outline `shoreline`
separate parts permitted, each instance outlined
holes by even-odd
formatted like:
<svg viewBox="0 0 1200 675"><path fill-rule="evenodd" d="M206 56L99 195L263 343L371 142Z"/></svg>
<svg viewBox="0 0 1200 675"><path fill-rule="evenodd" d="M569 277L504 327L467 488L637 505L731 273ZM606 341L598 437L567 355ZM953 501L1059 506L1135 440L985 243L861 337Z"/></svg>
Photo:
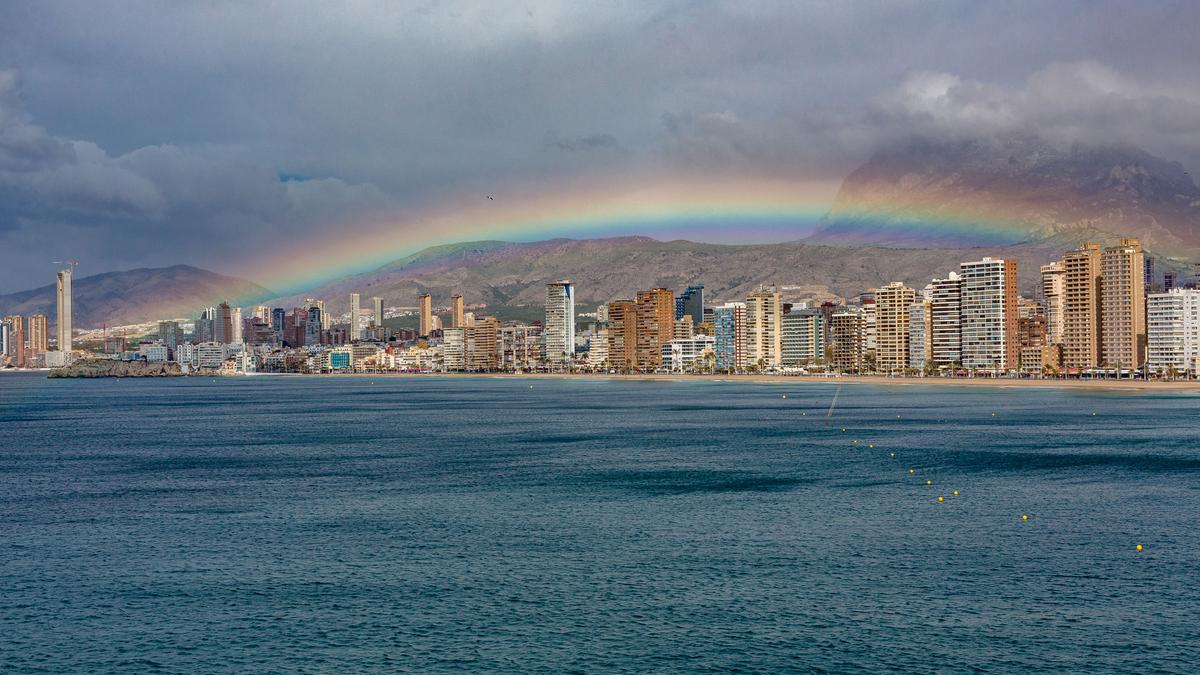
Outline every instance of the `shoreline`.
<svg viewBox="0 0 1200 675"><path fill-rule="evenodd" d="M747 375L633 374L585 373L405 373L384 372L380 373L321 373L312 376L415 378L438 377L457 378L524 379L594 379L655 381L736 382L762 384L798 385L817 384L860 384L886 386L954 386L1008 388L1021 388L1026 387L1095 390L1194 391L1200 395L1200 381L1174 381L1049 379L963 378L930 378L847 375L834 377L812 376ZM292 373L256 373L255 376L296 375Z"/></svg>

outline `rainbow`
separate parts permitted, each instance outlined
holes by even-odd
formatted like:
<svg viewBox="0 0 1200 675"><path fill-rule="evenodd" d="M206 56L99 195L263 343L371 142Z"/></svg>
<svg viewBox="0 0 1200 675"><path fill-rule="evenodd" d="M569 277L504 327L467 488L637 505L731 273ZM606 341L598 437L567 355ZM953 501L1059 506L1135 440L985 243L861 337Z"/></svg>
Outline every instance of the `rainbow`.
<svg viewBox="0 0 1200 675"><path fill-rule="evenodd" d="M337 278L367 272L430 246L481 240L524 242L560 237L581 238L633 235L723 243L766 243L800 239L812 231L829 209L842 179L816 176L704 176L648 180L632 178L595 184L563 183L552 186L507 188L503 192L462 195L416 210L404 218L339 226L322 238L293 242L265 258L259 257L236 272L283 295L303 292ZM929 209L907 207L896 211L889 219L855 221L850 225L868 231L889 227L905 233L916 227L938 237L968 237L1006 243L1022 239L1022 225L965 208L948 214Z"/></svg>

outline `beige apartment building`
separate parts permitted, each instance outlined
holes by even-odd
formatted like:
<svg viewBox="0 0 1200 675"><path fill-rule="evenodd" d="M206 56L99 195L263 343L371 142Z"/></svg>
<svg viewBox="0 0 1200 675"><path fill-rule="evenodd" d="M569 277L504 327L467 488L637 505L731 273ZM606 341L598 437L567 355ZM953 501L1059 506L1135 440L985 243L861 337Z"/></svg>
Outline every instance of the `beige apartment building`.
<svg viewBox="0 0 1200 675"><path fill-rule="evenodd" d="M1100 320L1099 324L1100 344L1099 365L1116 368L1138 368L1144 363L1146 354L1146 329L1144 271L1144 253L1138 239L1122 239L1117 246L1105 247L1100 256Z"/></svg>
<svg viewBox="0 0 1200 675"><path fill-rule="evenodd" d="M1062 260L1063 274L1063 319L1062 360L1064 368L1091 368L1099 362L1100 264L1101 251L1098 244L1084 242L1079 248L1064 255Z"/></svg>
<svg viewBox="0 0 1200 675"><path fill-rule="evenodd" d="M757 291L752 292L746 302L746 331L750 363L752 365L762 364L765 368L777 368L782 366L782 294L775 288L760 287Z"/></svg>
<svg viewBox="0 0 1200 675"><path fill-rule="evenodd" d="M909 330L910 308L915 299L915 290L899 282L892 282L886 286L874 290L875 297L876 367L882 371L895 371L907 368L909 361Z"/></svg>

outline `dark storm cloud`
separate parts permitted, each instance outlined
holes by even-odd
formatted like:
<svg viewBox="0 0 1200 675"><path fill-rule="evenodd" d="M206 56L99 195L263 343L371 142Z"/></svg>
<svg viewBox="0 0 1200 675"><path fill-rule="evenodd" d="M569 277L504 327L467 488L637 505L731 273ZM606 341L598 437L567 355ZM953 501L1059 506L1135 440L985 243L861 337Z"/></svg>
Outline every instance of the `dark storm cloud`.
<svg viewBox="0 0 1200 675"><path fill-rule="evenodd" d="M88 260L87 271L186 262L254 276L247 264L280 238L303 239L466 188L577 175L677 169L847 171L879 147L914 134L977 136L1021 130L1064 141L1129 142L1200 169L1199 7L1193 3L753 3L739 2L493 3L443 1L416 3L134 3L111 6L88 2L7 3L0 14L0 291L38 285L52 270L43 262L69 255Z"/></svg>

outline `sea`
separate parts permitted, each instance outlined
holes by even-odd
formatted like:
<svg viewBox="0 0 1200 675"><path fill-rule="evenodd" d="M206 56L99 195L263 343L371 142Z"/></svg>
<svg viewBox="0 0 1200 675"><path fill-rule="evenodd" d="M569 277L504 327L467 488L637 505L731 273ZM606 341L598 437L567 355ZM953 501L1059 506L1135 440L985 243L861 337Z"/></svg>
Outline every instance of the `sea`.
<svg viewBox="0 0 1200 675"><path fill-rule="evenodd" d="M53 380L31 374L0 374L0 672L30 672L1023 672L1197 672L1200 668L1200 392L839 384L822 382L426 377L259 376L216 379Z"/></svg>

